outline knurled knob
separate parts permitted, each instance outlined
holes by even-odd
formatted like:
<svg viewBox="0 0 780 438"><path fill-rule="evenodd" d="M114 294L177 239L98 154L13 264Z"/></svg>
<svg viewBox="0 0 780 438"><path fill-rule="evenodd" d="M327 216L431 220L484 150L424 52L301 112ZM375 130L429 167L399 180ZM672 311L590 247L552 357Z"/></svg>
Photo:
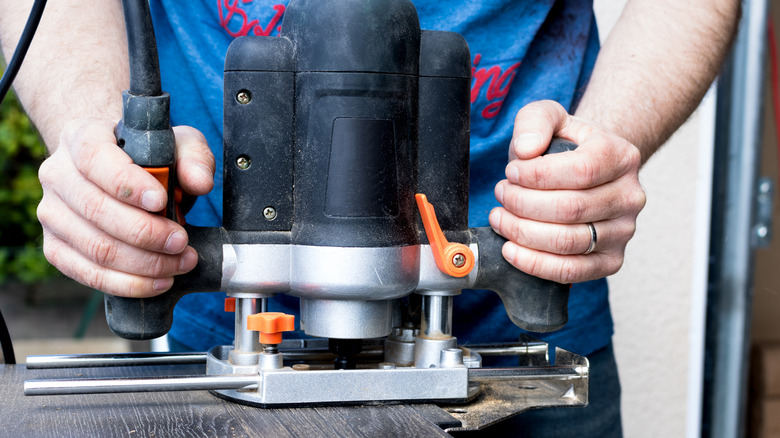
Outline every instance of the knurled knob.
<svg viewBox="0 0 780 438"><path fill-rule="evenodd" d="M278 312L264 312L250 315L247 320L247 329L260 332L260 343L265 344L279 344L282 340L282 332L294 330L294 315L291 315Z"/></svg>

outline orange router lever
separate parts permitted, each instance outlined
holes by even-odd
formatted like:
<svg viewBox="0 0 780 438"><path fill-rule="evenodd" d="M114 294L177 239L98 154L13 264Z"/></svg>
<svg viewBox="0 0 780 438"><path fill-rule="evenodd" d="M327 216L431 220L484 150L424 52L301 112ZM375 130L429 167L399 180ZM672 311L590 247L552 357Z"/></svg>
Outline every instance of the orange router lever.
<svg viewBox="0 0 780 438"><path fill-rule="evenodd" d="M168 192L170 180L170 167L144 167L145 170L158 180ZM172 218L181 225L185 225L184 215L181 208L181 204L183 199L183 192L181 188L177 186L174 190L175 212L175 218ZM165 210L161 210L163 211L156 213L160 215L165 215Z"/></svg>
<svg viewBox="0 0 780 438"><path fill-rule="evenodd" d="M475 265L475 258L473 253L467 245L448 242L443 233L436 217L433 205L427 201L426 195L422 194L416 194L415 196L425 230L438 268L444 273L453 277L463 277L469 274Z"/></svg>

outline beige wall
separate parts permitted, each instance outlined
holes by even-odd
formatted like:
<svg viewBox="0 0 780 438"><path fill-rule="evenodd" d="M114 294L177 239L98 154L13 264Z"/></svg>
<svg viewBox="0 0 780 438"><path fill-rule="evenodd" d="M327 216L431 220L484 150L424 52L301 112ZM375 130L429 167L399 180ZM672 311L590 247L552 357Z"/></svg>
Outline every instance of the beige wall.
<svg viewBox="0 0 780 438"><path fill-rule="evenodd" d="M700 368L703 321L707 228L707 202L710 184L706 166L700 166L701 160L708 160L711 147L710 129L714 114L712 106L699 110L648 163L639 174L649 201L638 220L638 230L627 249L625 264L621 271L610 279L610 296L616 331L614 341L623 392L622 403L624 434L628 437L670 437L695 436L699 421L689 421L689 417L697 418L698 389L697 385ZM603 40L622 9L624 1L595 0L595 9Z"/></svg>

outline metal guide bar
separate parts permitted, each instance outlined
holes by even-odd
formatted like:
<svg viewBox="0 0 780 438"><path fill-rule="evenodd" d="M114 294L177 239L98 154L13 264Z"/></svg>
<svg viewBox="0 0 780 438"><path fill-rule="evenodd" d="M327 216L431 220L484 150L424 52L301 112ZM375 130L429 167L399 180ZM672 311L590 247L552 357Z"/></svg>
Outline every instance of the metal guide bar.
<svg viewBox="0 0 780 438"><path fill-rule="evenodd" d="M206 364L206 353L198 352L191 353L128 353L49 355L27 356L26 365L28 369L47 369L101 367L138 366L157 365L181 365ZM519 356L533 353L537 354L546 352L547 344L538 341L531 343L491 344L476 344L467 346L471 351L484 356ZM326 348L298 348L286 349L281 346L280 351L284 353L285 359L294 360L327 360L333 358ZM369 346L357 357L362 358L381 357L383 350L381 346Z"/></svg>
<svg viewBox="0 0 780 438"><path fill-rule="evenodd" d="M92 379L35 380L25 381L24 390L25 395L60 395L110 393L206 390L237 389L257 389L259 385L259 375L227 375L225 376L193 376L138 378Z"/></svg>

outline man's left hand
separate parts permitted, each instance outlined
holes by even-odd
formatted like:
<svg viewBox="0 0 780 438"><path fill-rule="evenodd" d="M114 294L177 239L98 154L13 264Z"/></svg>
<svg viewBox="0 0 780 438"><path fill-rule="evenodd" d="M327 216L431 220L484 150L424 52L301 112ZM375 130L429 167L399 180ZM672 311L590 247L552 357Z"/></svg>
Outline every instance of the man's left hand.
<svg viewBox="0 0 780 438"><path fill-rule="evenodd" d="M505 179L496 184L495 197L504 206L493 209L489 218L492 229L509 240L503 247L503 256L518 269L534 276L562 283L574 283L601 278L616 273L622 266L625 248L636 230L636 218L647 200L638 178L641 161L640 151L628 141L594 123L569 115L561 105L552 101L541 101L528 104L516 116ZM542 156L554 136L575 142L579 146L575 151ZM588 222L596 229L596 244L587 255L593 237Z"/></svg>

